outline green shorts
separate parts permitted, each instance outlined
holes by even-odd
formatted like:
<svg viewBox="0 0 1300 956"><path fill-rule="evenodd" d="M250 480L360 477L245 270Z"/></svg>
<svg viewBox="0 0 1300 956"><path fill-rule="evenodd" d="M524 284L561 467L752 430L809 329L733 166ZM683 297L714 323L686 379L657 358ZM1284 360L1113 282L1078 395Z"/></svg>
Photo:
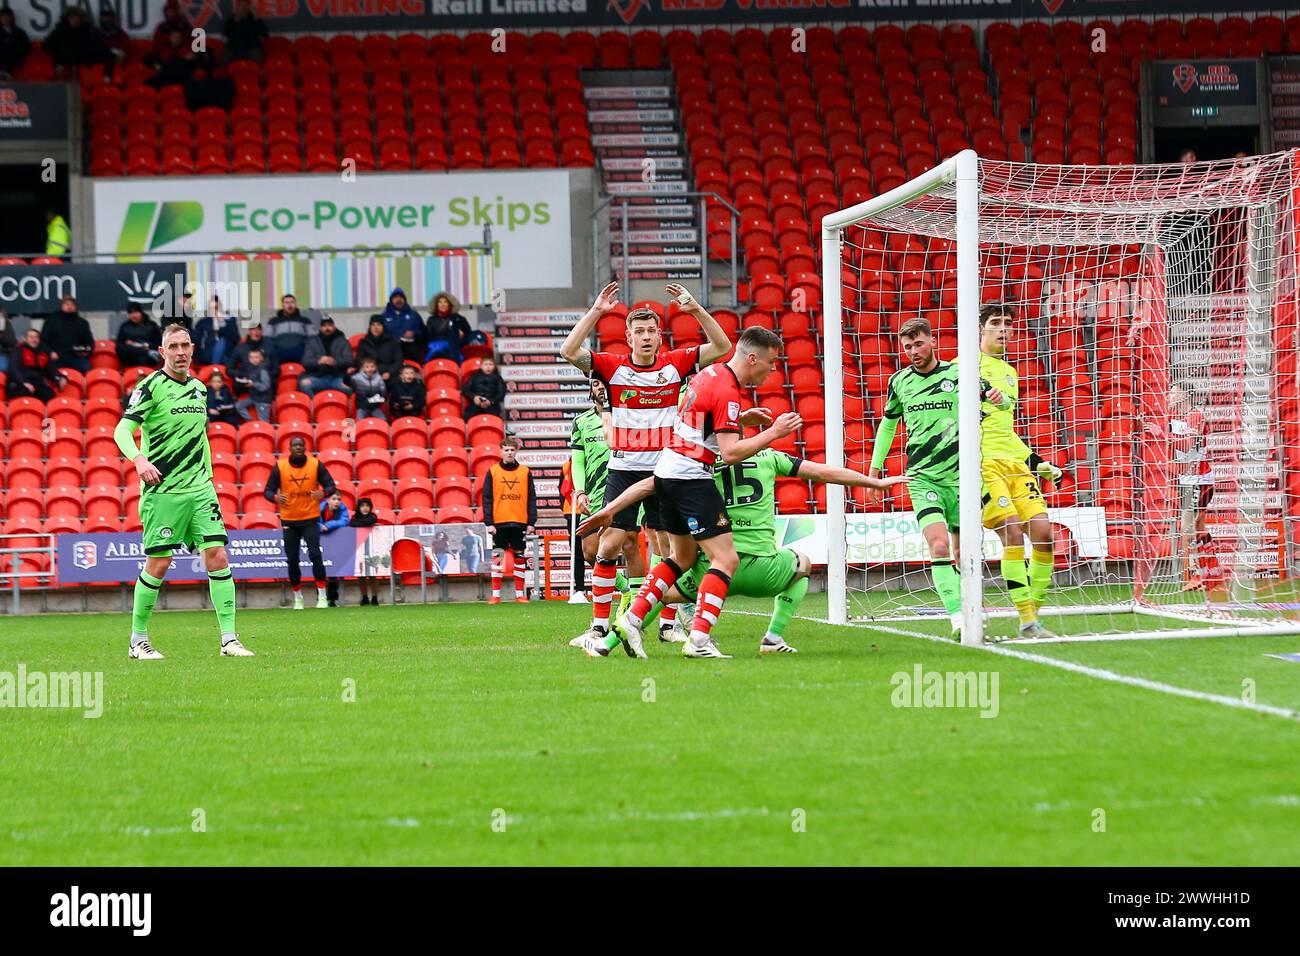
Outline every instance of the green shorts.
<svg viewBox="0 0 1300 956"><path fill-rule="evenodd" d="M772 555L758 556L741 554L736 572L732 576L729 594L753 597L774 597L787 589L794 579L798 566L799 556L794 550L784 549ZM710 569L707 557L701 552L695 564L678 579L676 586L680 593L690 601L694 601L703 576Z"/></svg>
<svg viewBox="0 0 1300 956"><path fill-rule="evenodd" d="M960 533L959 489L956 484L948 485L929 482L922 479L913 479L906 485L912 502L913 510L919 529L923 529L930 525L940 521L945 522L950 533Z"/></svg>
<svg viewBox="0 0 1300 956"><path fill-rule="evenodd" d="M139 511L143 532L142 537L145 554L152 557L164 555L183 545L193 552L226 545L228 538L215 488L210 484L187 493L143 493L139 501Z"/></svg>

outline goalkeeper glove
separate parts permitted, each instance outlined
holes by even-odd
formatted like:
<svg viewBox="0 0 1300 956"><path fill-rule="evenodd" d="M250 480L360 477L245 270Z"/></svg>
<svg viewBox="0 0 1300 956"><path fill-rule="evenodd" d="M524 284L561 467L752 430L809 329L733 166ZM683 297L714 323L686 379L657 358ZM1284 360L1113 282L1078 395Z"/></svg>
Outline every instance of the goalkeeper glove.
<svg viewBox="0 0 1300 956"><path fill-rule="evenodd" d="M1044 460L1039 462L1035 470L1038 476L1044 480L1049 480L1054 483L1059 482L1063 474L1063 470L1047 461Z"/></svg>

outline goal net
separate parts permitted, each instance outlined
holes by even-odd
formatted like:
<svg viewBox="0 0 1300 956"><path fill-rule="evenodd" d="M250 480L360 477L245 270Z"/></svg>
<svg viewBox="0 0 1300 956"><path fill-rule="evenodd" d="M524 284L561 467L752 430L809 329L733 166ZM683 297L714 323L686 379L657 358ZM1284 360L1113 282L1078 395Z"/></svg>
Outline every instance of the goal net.
<svg viewBox="0 0 1300 956"><path fill-rule="evenodd" d="M1295 586L1295 522L1300 513L1300 394L1297 390L1297 202L1300 198L1300 154L1291 152L1226 161L1144 166L1058 166L980 160L969 150L899 188L823 219L827 440L829 463L868 469L893 373L908 365L897 332L914 316L929 320L939 361L956 363L960 546L951 558L960 577L962 640L1018 639L1020 621L1007 581L1020 576L1003 551L1022 545L1028 581L1035 560L1052 570L1037 572L1041 623L1061 638L1189 636L1300 631L1300 597ZM830 618L935 635L949 633L951 617L934 585L930 556L905 485L879 497L830 487ZM980 308L997 303L1013 318L1001 357L1018 373L1014 431L1038 457L1064 470L1060 480L1021 486L1010 511L1031 514L1024 501L1040 493L1051 523L1026 539L1005 527L972 534L986 518L980 444L982 411ZM885 461L888 475L906 472L907 428L901 422Z"/></svg>

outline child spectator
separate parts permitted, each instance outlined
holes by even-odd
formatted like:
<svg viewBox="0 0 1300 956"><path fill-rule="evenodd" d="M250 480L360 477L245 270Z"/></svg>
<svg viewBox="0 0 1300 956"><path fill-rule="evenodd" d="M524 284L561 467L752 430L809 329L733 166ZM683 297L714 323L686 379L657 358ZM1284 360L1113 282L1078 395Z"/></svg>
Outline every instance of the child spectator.
<svg viewBox="0 0 1300 956"><path fill-rule="evenodd" d="M242 381L247 394L237 402L237 408L245 420L251 420L250 408L255 409L259 420L270 422L272 401L274 397L274 386L264 353L259 350L253 350L247 354L248 365L242 373L243 378L236 381Z"/></svg>
<svg viewBox="0 0 1300 956"><path fill-rule="evenodd" d="M495 361L489 358L484 360L478 370L471 374L462 388L462 392L468 403L464 416L467 420L479 414L491 414L502 418L502 403L506 393L506 386L502 377L497 371Z"/></svg>
<svg viewBox="0 0 1300 956"><path fill-rule="evenodd" d="M394 419L405 416L424 417L426 394L424 383L420 378L417 370L413 365L404 364L398 381L392 384L389 406L390 412Z"/></svg>
<svg viewBox="0 0 1300 956"><path fill-rule="evenodd" d="M349 526L350 521L349 512L339 491L335 490L326 500L321 503L321 536L327 535L336 529ZM327 597L328 607L338 607L340 577L329 577L327 581Z"/></svg>
<svg viewBox="0 0 1300 956"><path fill-rule="evenodd" d="M387 388L377 369L376 361L367 357L362 363L361 370L352 377L352 385L356 398L357 410L356 417L358 421L370 418L385 419L383 407L386 398Z"/></svg>
<svg viewBox="0 0 1300 956"><path fill-rule="evenodd" d="M378 587L377 583L371 574L372 565L368 554L363 560L362 571L358 578L358 582L361 592L361 605L378 605ZM352 528L372 528L378 523L378 517L374 512L371 499L362 497L357 502L357 512L353 514L349 523Z"/></svg>
<svg viewBox="0 0 1300 956"><path fill-rule="evenodd" d="M210 376L208 384L208 394L207 401L209 422L224 422L237 428L243 420L237 408L234 396L226 385L224 376L218 370Z"/></svg>
<svg viewBox="0 0 1300 956"><path fill-rule="evenodd" d="M277 383L279 367L270 343L265 337L261 323L256 323L249 329L246 339L235 348L229 367L236 380L236 395L244 394L247 390L247 385L241 385L241 380L247 379L247 370L249 366L249 357L254 350L261 353L273 387Z"/></svg>

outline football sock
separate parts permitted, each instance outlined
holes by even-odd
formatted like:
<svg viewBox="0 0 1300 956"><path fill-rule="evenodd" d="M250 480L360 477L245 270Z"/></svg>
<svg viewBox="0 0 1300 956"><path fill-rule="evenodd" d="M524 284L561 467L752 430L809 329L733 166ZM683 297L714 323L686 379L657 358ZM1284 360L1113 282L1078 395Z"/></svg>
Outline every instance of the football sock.
<svg viewBox="0 0 1300 956"><path fill-rule="evenodd" d="M797 579L775 598L773 612L766 637L772 643L780 642L783 638L784 632L790 620L798 609L808 590L809 579L806 575Z"/></svg>
<svg viewBox="0 0 1300 956"><path fill-rule="evenodd" d="M677 605L665 605L661 608L660 615L660 627L671 627L675 622L675 618Z"/></svg>
<svg viewBox="0 0 1300 956"><path fill-rule="evenodd" d="M935 587L939 594L946 611L951 615L961 613L961 596L960 577L951 560L947 559L931 559L931 570Z"/></svg>
<svg viewBox="0 0 1300 956"><path fill-rule="evenodd" d="M1001 569L1010 599L1017 610L1022 625L1032 622L1037 616L1036 609L1030 596L1027 568L1025 562L1024 545L1005 548L1001 564Z"/></svg>
<svg viewBox="0 0 1300 956"><path fill-rule="evenodd" d="M617 574L617 560L597 557L593 571L592 584L592 596L593 626L607 629Z"/></svg>
<svg viewBox="0 0 1300 956"><path fill-rule="evenodd" d="M161 578L156 578L142 570L135 585L132 629L135 634L143 635L147 634L148 622L159 595L161 586L163 582Z"/></svg>
<svg viewBox="0 0 1300 956"><path fill-rule="evenodd" d="M711 636L711 629L716 623L722 611L731 581L730 576L711 567L702 578L696 602L696 614L691 626L691 641L700 647L709 641Z"/></svg>
<svg viewBox="0 0 1300 956"><path fill-rule="evenodd" d="M526 592L527 584L526 580L527 564L527 559L523 557L512 558L515 591L516 597L526 596Z"/></svg>
<svg viewBox="0 0 1300 956"><path fill-rule="evenodd" d="M1054 550L1040 550L1036 547L1031 550L1029 566L1030 596L1036 607L1041 607L1051 583L1054 566Z"/></svg>
<svg viewBox="0 0 1300 956"><path fill-rule="evenodd" d="M209 572L208 577L211 600L218 619L220 634L225 635L235 633L235 620L236 590L231 569L228 567L223 569Z"/></svg>
<svg viewBox="0 0 1300 956"><path fill-rule="evenodd" d="M657 565L643 583L625 617L635 626L639 627L655 606L662 604L665 596L683 572L670 557Z"/></svg>

